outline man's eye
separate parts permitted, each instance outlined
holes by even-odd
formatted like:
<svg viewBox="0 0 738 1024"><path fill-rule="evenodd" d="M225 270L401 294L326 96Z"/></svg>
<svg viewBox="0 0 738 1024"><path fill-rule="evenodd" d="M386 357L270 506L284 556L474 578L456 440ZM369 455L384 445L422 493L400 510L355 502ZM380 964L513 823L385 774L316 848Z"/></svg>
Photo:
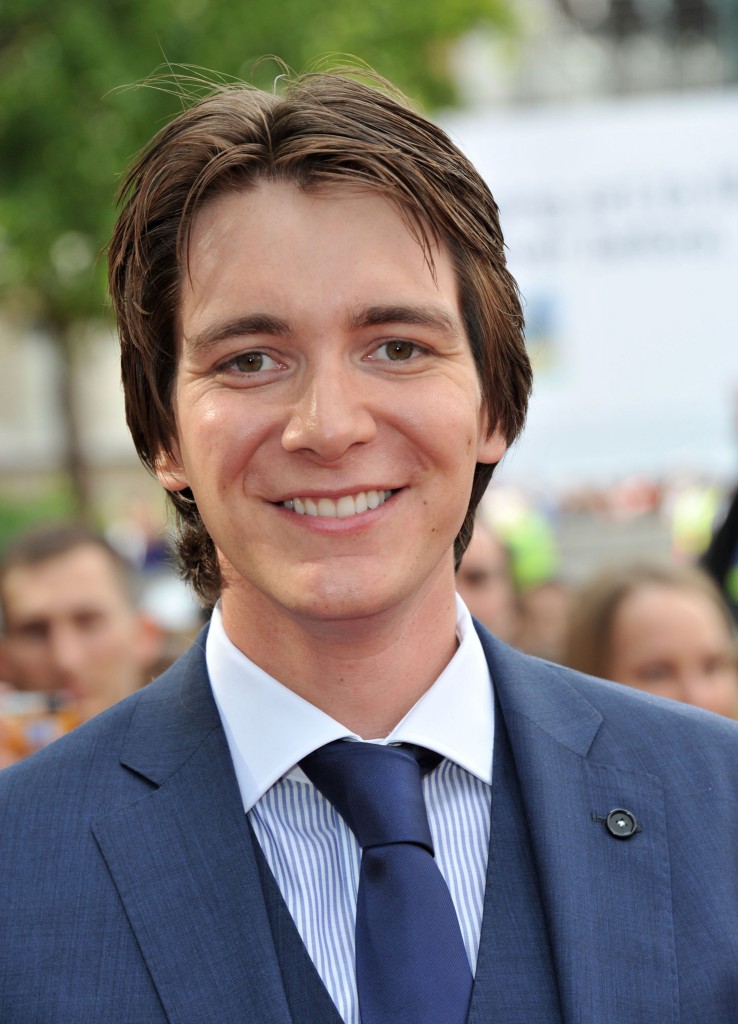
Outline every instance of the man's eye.
<svg viewBox="0 0 738 1024"><path fill-rule="evenodd" d="M393 340L382 344L376 351L375 358L384 359L391 361L406 361L411 359L420 352L419 346L413 342L402 340Z"/></svg>
<svg viewBox="0 0 738 1024"><path fill-rule="evenodd" d="M75 617L75 624L79 632L90 633L100 630L106 624L105 617L102 612L96 611L81 611Z"/></svg>
<svg viewBox="0 0 738 1024"><path fill-rule="evenodd" d="M12 633L15 637L25 643L36 644L46 641L49 631L48 624L43 622L22 623L18 628L13 630Z"/></svg>
<svg viewBox="0 0 738 1024"><path fill-rule="evenodd" d="M257 351L249 351L236 356L228 362L227 368L232 368L243 373L253 373L264 370L268 370L276 368L278 364L272 357L263 352Z"/></svg>

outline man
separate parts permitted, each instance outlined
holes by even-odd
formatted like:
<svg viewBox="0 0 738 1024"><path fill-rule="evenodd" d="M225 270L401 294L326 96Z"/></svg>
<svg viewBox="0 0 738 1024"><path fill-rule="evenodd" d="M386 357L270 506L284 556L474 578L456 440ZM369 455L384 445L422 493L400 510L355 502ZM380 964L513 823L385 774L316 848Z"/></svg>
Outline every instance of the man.
<svg viewBox="0 0 738 1024"><path fill-rule="evenodd" d="M20 691L44 694L54 705L65 705L75 719L86 720L136 690L144 680L144 670L155 658L158 636L157 627L137 610L132 590L131 571L125 561L101 535L84 525L66 523L36 528L14 539L0 560L0 610L3 616L0 637L0 678Z"/></svg>
<svg viewBox="0 0 738 1024"><path fill-rule="evenodd" d="M474 626L454 595L454 566L471 534L474 510L495 466L522 426L530 384L517 292L505 266L496 208L484 182L443 133L384 90L329 74L292 81L279 96L241 88L218 90L164 128L132 169L110 251L112 291L120 326L128 419L140 454L170 493L178 513L184 569L205 602L217 601L209 630L161 680L0 777L0 1018L8 1024L69 1021L339 1023L494 1022L725 1021L738 1001L738 882L735 867L738 733L734 724L525 658Z"/></svg>

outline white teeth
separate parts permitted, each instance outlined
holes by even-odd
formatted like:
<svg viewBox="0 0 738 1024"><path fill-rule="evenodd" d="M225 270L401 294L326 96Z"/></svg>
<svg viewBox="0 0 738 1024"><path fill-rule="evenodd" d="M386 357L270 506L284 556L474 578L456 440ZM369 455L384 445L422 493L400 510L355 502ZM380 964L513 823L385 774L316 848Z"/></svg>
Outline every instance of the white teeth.
<svg viewBox="0 0 738 1024"><path fill-rule="evenodd" d="M326 518L346 518L377 508L385 502L392 494L391 490L372 490L365 492L360 492L355 495L346 495L335 500L323 497L316 501L308 497L302 499L297 497L286 500L282 503L284 507L295 512L300 515L318 516Z"/></svg>
<svg viewBox="0 0 738 1024"><path fill-rule="evenodd" d="M336 514L337 518L346 518L356 514L356 503L354 498L351 495L340 497L336 503Z"/></svg>

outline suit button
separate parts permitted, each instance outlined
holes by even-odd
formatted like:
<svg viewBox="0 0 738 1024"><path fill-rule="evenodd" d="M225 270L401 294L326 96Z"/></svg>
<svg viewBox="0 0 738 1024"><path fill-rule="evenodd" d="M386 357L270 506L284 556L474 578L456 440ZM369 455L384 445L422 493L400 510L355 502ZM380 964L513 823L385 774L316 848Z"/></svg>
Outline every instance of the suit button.
<svg viewBox="0 0 738 1024"><path fill-rule="evenodd" d="M637 823L634 815L627 810L620 808L616 808L607 815L606 824L607 828L611 835L619 839L626 839L631 837L638 829Z"/></svg>

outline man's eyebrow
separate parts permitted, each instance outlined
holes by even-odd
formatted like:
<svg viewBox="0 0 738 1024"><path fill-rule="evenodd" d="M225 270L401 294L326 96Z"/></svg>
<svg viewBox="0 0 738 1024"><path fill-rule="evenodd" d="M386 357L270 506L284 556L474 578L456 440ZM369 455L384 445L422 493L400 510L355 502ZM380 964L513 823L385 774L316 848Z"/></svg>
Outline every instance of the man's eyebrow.
<svg viewBox="0 0 738 1024"><path fill-rule="evenodd" d="M370 305L361 307L353 312L349 320L349 327L354 330L364 327L377 326L388 324L401 324L424 327L444 331L457 331L461 323L440 307L431 305Z"/></svg>
<svg viewBox="0 0 738 1024"><path fill-rule="evenodd" d="M184 346L187 350L205 353L218 344L232 337L256 335L278 336L282 337L289 336L292 332L290 325L282 318L267 313L255 313L215 322L184 338Z"/></svg>

